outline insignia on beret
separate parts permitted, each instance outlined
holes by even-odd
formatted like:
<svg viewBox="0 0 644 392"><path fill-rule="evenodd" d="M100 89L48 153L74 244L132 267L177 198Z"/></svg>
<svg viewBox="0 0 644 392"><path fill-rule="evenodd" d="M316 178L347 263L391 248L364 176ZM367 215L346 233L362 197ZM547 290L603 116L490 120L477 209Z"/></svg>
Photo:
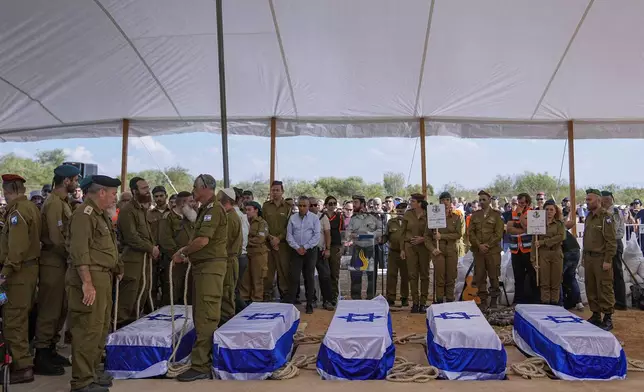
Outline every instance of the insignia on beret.
<svg viewBox="0 0 644 392"><path fill-rule="evenodd" d="M203 220L205 221L203 222L207 222L211 221L212 216L210 215L205 215Z"/></svg>
<svg viewBox="0 0 644 392"><path fill-rule="evenodd" d="M91 215L93 211L93 207L89 206L86 206L83 212L88 215Z"/></svg>

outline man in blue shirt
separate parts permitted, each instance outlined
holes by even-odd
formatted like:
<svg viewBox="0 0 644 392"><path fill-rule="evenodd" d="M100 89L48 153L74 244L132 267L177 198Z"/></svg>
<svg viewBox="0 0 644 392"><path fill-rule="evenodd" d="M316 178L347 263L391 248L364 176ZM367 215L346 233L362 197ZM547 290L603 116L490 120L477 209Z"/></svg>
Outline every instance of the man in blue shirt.
<svg viewBox="0 0 644 392"><path fill-rule="evenodd" d="M301 196L298 200L298 213L290 216L287 228L287 241L289 245L293 250L293 254L289 271L289 285L288 296L284 302L294 303L297 291L300 281L300 275L303 274L305 279L306 295L307 302L306 309L307 314L313 313L313 300L315 287L314 278L314 272L317 261L318 253L318 246L320 239L320 222L318 216L309 211L309 199L305 196Z"/></svg>

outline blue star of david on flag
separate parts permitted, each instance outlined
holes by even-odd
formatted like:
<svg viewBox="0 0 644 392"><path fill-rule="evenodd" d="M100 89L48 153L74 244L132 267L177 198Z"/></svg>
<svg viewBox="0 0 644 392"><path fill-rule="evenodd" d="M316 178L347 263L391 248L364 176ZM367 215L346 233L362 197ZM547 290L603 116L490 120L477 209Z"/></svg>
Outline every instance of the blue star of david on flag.
<svg viewBox="0 0 644 392"><path fill-rule="evenodd" d="M340 318L345 319L347 323L356 322L374 322L374 320L379 319L385 317L383 316L378 316L373 313L358 314L356 313L349 313L345 316L338 316L338 318Z"/></svg>
<svg viewBox="0 0 644 392"><path fill-rule="evenodd" d="M572 315L570 316L548 316L542 319L543 320L551 321L557 324L570 323L583 323L583 319Z"/></svg>
<svg viewBox="0 0 644 392"><path fill-rule="evenodd" d="M151 315L146 317L146 319L154 321L172 321L172 317L171 315L161 314L157 314L155 315ZM185 315L175 315L174 318L175 321L179 319L183 319Z"/></svg>
<svg viewBox="0 0 644 392"><path fill-rule="evenodd" d="M445 320L469 320L474 317L480 317L480 315L468 314L465 312L444 312L440 314L433 317L436 318L441 318Z"/></svg>
<svg viewBox="0 0 644 392"><path fill-rule="evenodd" d="M255 313L251 315L243 315L240 317L248 318L246 319L250 321L257 320L273 320L278 318L282 318L282 319L285 323L285 316L280 313Z"/></svg>

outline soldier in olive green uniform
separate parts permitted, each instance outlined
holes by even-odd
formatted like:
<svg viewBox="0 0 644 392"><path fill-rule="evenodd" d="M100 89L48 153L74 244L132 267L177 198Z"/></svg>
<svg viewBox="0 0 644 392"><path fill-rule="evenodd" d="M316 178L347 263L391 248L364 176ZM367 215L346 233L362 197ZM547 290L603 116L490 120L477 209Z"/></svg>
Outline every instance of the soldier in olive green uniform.
<svg viewBox="0 0 644 392"><path fill-rule="evenodd" d="M446 222L446 228L443 228L435 230L426 228L425 237L425 244L433 260L437 302L440 303L444 301L453 302L455 297L454 292L457 275L458 259L458 242L463 237L464 231L464 222L462 216L453 210L452 205L452 196L447 192L443 192L439 197L440 202L445 206Z"/></svg>
<svg viewBox="0 0 644 392"><path fill-rule="evenodd" d="M473 213L470 219L469 236L470 246L474 256L475 269L474 278L478 291L478 295L481 301L480 307L484 310L488 309L487 298L488 300L487 279L489 278L491 287L490 290L490 306L494 309L497 305L498 297L500 293L499 288L499 280L501 260L501 247L500 245L504 230L504 224L500 213L490 207L490 194L485 191L478 192L481 209Z"/></svg>
<svg viewBox="0 0 644 392"><path fill-rule="evenodd" d="M590 212L586 218L583 239L583 259L585 274L585 284L590 310L594 313L588 321L605 330L613 329L612 316L614 310L615 298L613 288L613 279L612 260L617 250L616 232L611 214L601 208L600 193L596 188L587 190L586 202ZM605 313L602 321L601 313Z"/></svg>
<svg viewBox="0 0 644 392"><path fill-rule="evenodd" d="M227 221L227 255L228 253L226 276L225 274L223 289L223 295L221 307L221 316L220 325L222 325L235 315L235 289L239 273L239 269L238 258L241 253L243 236L242 238L242 232L241 221L234 208L236 199L235 192L232 188L226 188L219 192L219 201L226 211Z"/></svg>
<svg viewBox="0 0 644 392"><path fill-rule="evenodd" d="M39 264L38 302L38 312L36 326L35 342L36 354L34 362L34 373L45 375L60 375L64 374L63 366L70 366L69 361L56 353L56 345L60 338L59 333L64 324L67 314L67 307L65 295L65 276L67 269L67 257L66 240L69 220L73 212L69 204L68 195L78 187L78 177L81 171L73 165L61 165L54 170L54 189L43 204L42 211L41 256Z"/></svg>
<svg viewBox="0 0 644 392"><path fill-rule="evenodd" d="M152 191L154 206L149 210L147 215L155 245L159 245L159 228L160 222L164 215L169 211L169 207L167 201L168 198L166 189L162 186L156 186ZM168 275L168 270L170 259L173 253L169 254L170 255L161 253L158 262L155 263L152 276L152 295L156 306L158 305L157 300L157 295L160 290L163 298L163 292L165 280L163 277Z"/></svg>
<svg viewBox="0 0 644 392"><path fill-rule="evenodd" d="M214 178L207 174L200 174L195 181L193 193L196 201L201 202L202 206L199 210L195 226L194 237L187 246L179 250L173 257L173 263L181 263L189 260L192 265L194 282L193 307L194 323L197 337L192 352L192 367L177 377L178 381L191 381L211 378L212 352L212 338L220 320L224 280L227 268L227 218L223 207L216 200L214 192L216 183Z"/></svg>
<svg viewBox="0 0 644 392"><path fill-rule="evenodd" d="M175 207L164 214L164 218L159 222L159 244L164 253L170 257L180 249L188 244L194 233L194 224L187 215L194 213L196 218L195 204L192 194L186 191L178 193ZM169 276L169 267L163 277L164 284L163 289L163 305L170 305L170 288L169 282L172 278L173 294L173 302L176 304L184 304L185 280L188 264L182 263L173 266L172 277ZM190 271L188 279L187 296L187 305L192 304L192 271Z"/></svg>
<svg viewBox="0 0 644 392"><path fill-rule="evenodd" d="M547 214L546 234L533 236L533 243L538 249L538 259L535 251L531 251L531 261L533 266L537 266L540 279L540 298L542 304L558 305L560 297L560 290L563 278L563 256L562 243L566 236L564 224L561 216L557 216L557 208L554 200L549 200L544 203L543 211Z"/></svg>
<svg viewBox="0 0 644 392"><path fill-rule="evenodd" d="M129 185L133 193L133 199L121 208L118 216L117 227L119 234L120 244L123 249L121 257L125 267L125 273L120 288L118 315L118 326L128 324L136 319L140 309L137 309L137 303L140 293L143 292L141 299L141 306L147 302L149 297L148 292L151 280L150 271L150 265L159 255L159 250L153 237L152 230L147 218L147 214L150 198L149 187L146 181L139 177L135 177L130 180ZM151 308L153 304L149 304Z"/></svg>
<svg viewBox="0 0 644 392"><path fill-rule="evenodd" d="M428 251L424 244L424 233L427 226L426 202L423 195L419 194L415 194L411 196L411 210L407 211L403 216L401 242L401 258L406 261L410 280L411 292L413 303L411 313L425 313L429 290L429 256ZM419 291L419 279L420 281L420 294Z"/></svg>
<svg viewBox="0 0 644 392"><path fill-rule="evenodd" d="M33 381L33 362L29 349L28 323L29 313L32 306L38 278L39 268L38 263L41 253L40 247L41 221L40 212L34 203L26 199L25 179L15 174L6 174L2 176L3 192L8 202L5 215L5 223L0 240L0 260L3 265L0 275L0 284L6 281L8 302L3 306L3 319L4 325L3 332L10 348L12 356L11 373L11 384Z"/></svg>
<svg viewBox="0 0 644 392"><path fill-rule="evenodd" d="M92 179L85 200L73 214L69 224L69 253L71 264L66 276L72 336L72 369L71 390L81 392L108 392L112 382L110 377L98 371L111 319L113 274L122 277L123 265L119 261L115 233L112 227L111 217L107 210L115 209L119 180L96 174Z"/></svg>
<svg viewBox="0 0 644 392"><path fill-rule="evenodd" d="M268 268L268 248L266 239L269 231L267 222L262 217L262 212L259 203L252 201L246 203L245 207L246 215L250 221L247 251L249 260L247 269L241 279L240 293L241 297L246 303L255 302L262 302L264 290L264 280L266 276Z"/></svg>
<svg viewBox="0 0 644 392"><path fill-rule="evenodd" d="M277 273L277 283L281 298L282 299L287 297L290 266L291 249L286 241L286 230L291 212L291 206L284 201L283 196L284 191L282 181L274 181L271 185L271 200L264 203L262 208L263 216L267 223L269 228L268 244L269 250L267 275L264 282L264 300L269 302L273 300L273 284L275 277L275 273Z"/></svg>
<svg viewBox="0 0 644 392"><path fill-rule="evenodd" d="M388 221L385 242L389 242L389 252L387 262L387 298L390 305L394 305L396 300L398 276L400 273L401 283L400 289L401 305L405 307L408 306L409 284L409 278L408 274L407 263L400 258L400 249L402 237L402 217L407 207L407 203L399 203L395 210L396 215Z"/></svg>

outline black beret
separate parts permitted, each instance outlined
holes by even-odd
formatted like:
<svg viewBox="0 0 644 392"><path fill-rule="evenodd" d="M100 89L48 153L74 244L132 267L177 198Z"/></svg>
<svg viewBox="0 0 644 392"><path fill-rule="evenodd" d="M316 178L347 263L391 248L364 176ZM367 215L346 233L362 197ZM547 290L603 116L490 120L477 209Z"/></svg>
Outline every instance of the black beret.
<svg viewBox="0 0 644 392"><path fill-rule="evenodd" d="M66 164L64 164L59 166L54 169L54 174L57 176L66 178L80 175L80 169L74 166Z"/></svg>
<svg viewBox="0 0 644 392"><path fill-rule="evenodd" d="M259 203L255 201L250 201L245 203L246 206L251 206L255 208L259 211L261 212L261 207Z"/></svg>
<svg viewBox="0 0 644 392"><path fill-rule="evenodd" d="M52 190L51 184L44 184L41 190L44 191L46 191L51 192Z"/></svg>
<svg viewBox="0 0 644 392"><path fill-rule="evenodd" d="M612 192L605 190L603 191L601 191L601 196L611 196L611 197L613 196Z"/></svg>
<svg viewBox="0 0 644 392"><path fill-rule="evenodd" d="M159 185L155 187L154 187L152 191L152 195L153 194L161 192L165 194L167 194L166 188L163 186Z"/></svg>
<svg viewBox="0 0 644 392"><path fill-rule="evenodd" d="M439 200L448 199L450 199L451 201L452 197L451 194L449 192L445 191L446 192L442 192L439 197Z"/></svg>
<svg viewBox="0 0 644 392"><path fill-rule="evenodd" d="M95 184L107 187L114 188L118 187L121 185L121 181L117 179L108 176L102 175L93 175L92 178L91 182Z"/></svg>

